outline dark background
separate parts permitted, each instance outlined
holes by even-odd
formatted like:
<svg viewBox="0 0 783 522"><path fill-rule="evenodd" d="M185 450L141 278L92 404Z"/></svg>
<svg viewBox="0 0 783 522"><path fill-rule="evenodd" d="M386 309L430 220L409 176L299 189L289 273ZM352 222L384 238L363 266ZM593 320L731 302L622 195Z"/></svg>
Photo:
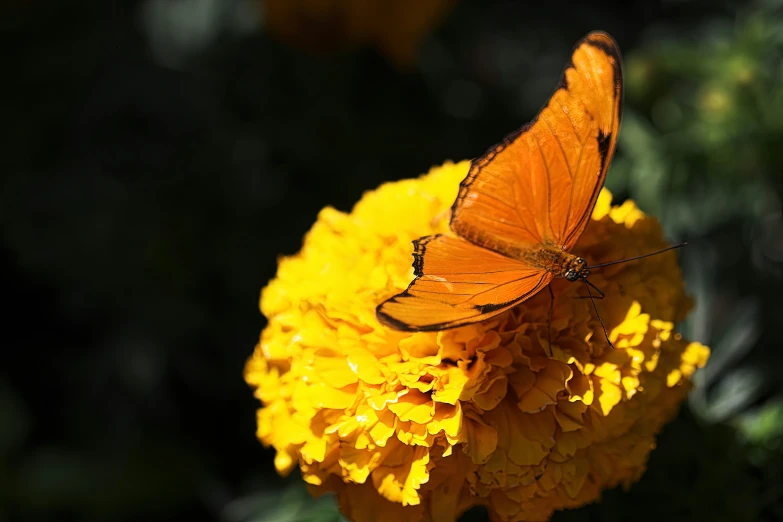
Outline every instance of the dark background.
<svg viewBox="0 0 783 522"><path fill-rule="evenodd" d="M783 520L783 399L781 394L783 266L783 13L779 2L652 1L618 2L456 2L430 21L417 46L406 31L392 31L383 44L353 34L337 15L325 21L304 7L284 38L273 36L262 2L191 0L49 2L15 0L0 6L3 60L0 100L3 135L0 202L3 350L0 365L0 520L218 520L229 522L288 520L339 520L329 499L315 504L304 492L296 476L284 481L273 471L272 456L255 438L255 401L241 373L265 322L257 307L259 291L274 274L278 254L294 254L320 208L329 204L346 211L368 190L385 181L417 176L436 163L472 158L532 117L554 87L575 41L592 29L605 29L616 38L625 56L626 108L617 156L606 182L618 200L628 197L661 219L671 240L691 242L681 255L687 283L699 306L680 330L713 348L713 356L679 418L663 431L644 478L628 492L609 491L600 504L556 515L555 520ZM415 1L399 17L418 17ZM477 510L465 519L483 520Z"/></svg>

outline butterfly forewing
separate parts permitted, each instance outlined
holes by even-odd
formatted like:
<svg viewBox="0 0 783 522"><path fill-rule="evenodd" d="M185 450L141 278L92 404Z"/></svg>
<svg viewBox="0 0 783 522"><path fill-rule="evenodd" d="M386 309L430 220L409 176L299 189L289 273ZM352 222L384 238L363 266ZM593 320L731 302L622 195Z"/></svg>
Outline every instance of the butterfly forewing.
<svg viewBox="0 0 783 522"><path fill-rule="evenodd" d="M454 232L477 245L503 253L544 243L570 249L584 230L604 180L614 149L619 129L622 97L622 79L619 50L611 37L603 33L591 33L575 46L571 61L564 71L559 87L534 120L491 149L483 156L473 161L468 175L462 183L452 210L451 228Z"/></svg>

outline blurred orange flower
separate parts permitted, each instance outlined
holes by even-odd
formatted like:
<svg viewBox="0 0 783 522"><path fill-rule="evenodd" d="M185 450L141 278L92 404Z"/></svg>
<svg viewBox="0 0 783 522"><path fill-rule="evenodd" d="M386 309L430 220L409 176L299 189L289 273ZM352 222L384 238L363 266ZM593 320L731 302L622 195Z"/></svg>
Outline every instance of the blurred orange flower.
<svg viewBox="0 0 783 522"><path fill-rule="evenodd" d="M342 512L353 521L454 521L463 511L476 504L485 505L494 521L547 520L553 511L594 501L603 489L630 484L642 475L657 432L676 412L690 385L689 377L708 360L709 348L683 340L672 328L691 308L674 252L600 270L590 277L608 296L597 304L616 349L608 347L589 300L573 299L582 287L559 279L552 283L556 299L551 323L552 357L546 353L550 296L544 291L512 310L483 323L435 333L403 333L379 325L373 311L379 302L405 288L412 278L411 241L423 235L448 231L448 211L470 162L448 163L417 179L389 183L365 195L349 215L330 208L323 209L298 254L280 260L277 276L262 292L260 308L269 321L244 374L263 406L258 413L258 439L277 450L275 466L282 475L298 467L313 494L336 491ZM573 252L595 264L646 253L666 246L659 223L629 202L612 208L609 191L602 191L590 223Z"/></svg>
<svg viewBox="0 0 783 522"><path fill-rule="evenodd" d="M392 2L380 0L266 0L262 3L266 25L271 33L284 42L311 51L329 51L365 45L374 47L399 68L412 64L420 40L429 33L452 8L455 0L397 0Z"/></svg>

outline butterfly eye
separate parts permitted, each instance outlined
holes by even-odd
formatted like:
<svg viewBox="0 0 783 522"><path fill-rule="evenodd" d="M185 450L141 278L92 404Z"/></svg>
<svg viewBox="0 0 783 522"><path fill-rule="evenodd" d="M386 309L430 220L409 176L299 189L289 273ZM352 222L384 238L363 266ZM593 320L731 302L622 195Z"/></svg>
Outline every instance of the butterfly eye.
<svg viewBox="0 0 783 522"><path fill-rule="evenodd" d="M565 274L565 278L569 281L572 282L576 281L579 277L578 273L573 269L568 269Z"/></svg>

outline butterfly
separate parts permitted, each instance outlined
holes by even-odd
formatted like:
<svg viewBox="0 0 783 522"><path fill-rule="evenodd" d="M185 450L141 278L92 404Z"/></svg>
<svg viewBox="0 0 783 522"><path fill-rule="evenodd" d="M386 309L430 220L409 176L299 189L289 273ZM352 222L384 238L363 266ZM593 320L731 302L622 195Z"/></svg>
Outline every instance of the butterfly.
<svg viewBox="0 0 783 522"><path fill-rule="evenodd" d="M571 281L587 280L590 270L585 260L570 253L589 221L614 153L620 126L623 97L623 78L620 52L613 38L604 32L591 32L576 44L556 90L536 117L472 162L451 209L450 228L452 233L426 236L414 241L414 279L405 291L384 301L375 310L381 324L403 331L438 331L485 320L501 313L534 296L558 276Z"/></svg>

